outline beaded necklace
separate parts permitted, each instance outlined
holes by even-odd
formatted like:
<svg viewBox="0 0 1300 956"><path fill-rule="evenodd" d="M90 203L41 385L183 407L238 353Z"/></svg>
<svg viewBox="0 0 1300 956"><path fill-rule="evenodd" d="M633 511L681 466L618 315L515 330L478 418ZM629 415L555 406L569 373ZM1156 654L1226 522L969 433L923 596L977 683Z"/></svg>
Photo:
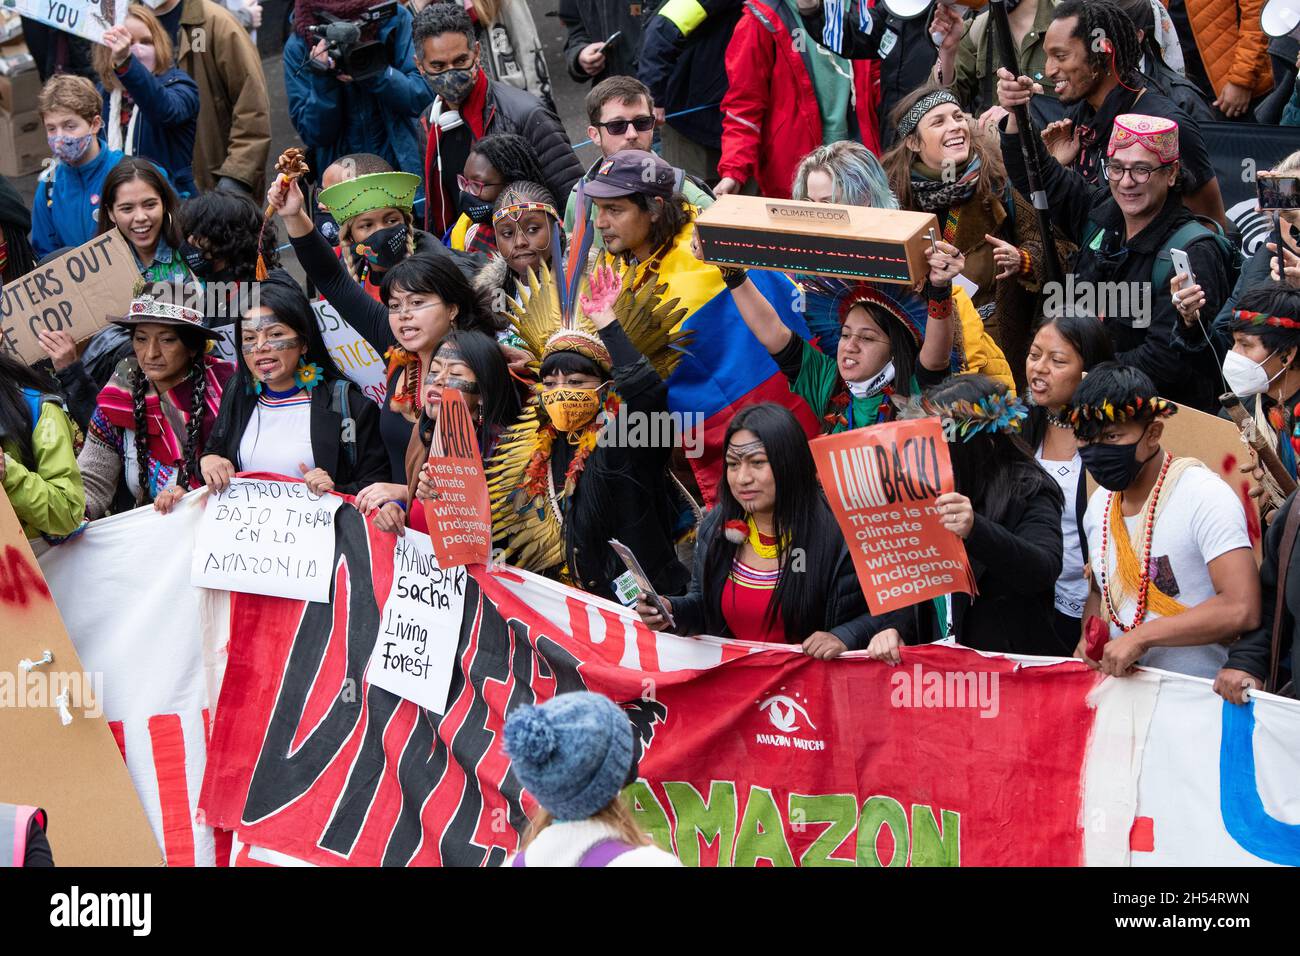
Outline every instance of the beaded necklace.
<svg viewBox="0 0 1300 956"><path fill-rule="evenodd" d="M778 541L775 536L764 535L758 529L753 517L749 515L747 520L748 526L748 541L755 554L761 558L768 560L777 559L781 549Z"/></svg>
<svg viewBox="0 0 1300 956"><path fill-rule="evenodd" d="M1107 570L1109 565L1108 538L1108 527L1111 517L1120 506L1119 492L1109 492L1105 513L1106 518L1101 522L1101 558L1100 569L1103 604L1111 621L1125 633L1137 627L1145 619L1151 575L1150 556L1154 525L1154 516L1165 478L1173 459L1173 455L1167 454L1143 514L1141 529L1142 550L1136 612L1131 624L1126 625L1121 621L1111 600ZM1121 513L1119 520L1124 520Z"/></svg>

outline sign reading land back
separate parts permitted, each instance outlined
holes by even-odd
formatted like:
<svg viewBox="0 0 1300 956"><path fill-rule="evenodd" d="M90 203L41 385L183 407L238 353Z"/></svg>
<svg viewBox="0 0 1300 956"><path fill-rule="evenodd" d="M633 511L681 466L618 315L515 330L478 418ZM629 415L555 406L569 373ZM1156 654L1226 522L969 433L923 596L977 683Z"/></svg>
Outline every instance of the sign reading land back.
<svg viewBox="0 0 1300 956"><path fill-rule="evenodd" d="M696 223L703 260L719 266L774 270L912 284L921 282L927 271L925 252L929 245L928 230L939 228L934 214L798 201L771 202L760 197L725 195L699 216Z"/></svg>

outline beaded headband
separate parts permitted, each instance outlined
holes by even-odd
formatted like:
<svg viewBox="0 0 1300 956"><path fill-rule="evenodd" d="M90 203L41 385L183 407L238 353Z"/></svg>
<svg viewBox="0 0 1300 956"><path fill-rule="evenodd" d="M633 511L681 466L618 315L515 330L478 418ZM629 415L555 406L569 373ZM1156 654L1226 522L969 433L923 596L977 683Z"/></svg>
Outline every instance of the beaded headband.
<svg viewBox="0 0 1300 956"><path fill-rule="evenodd" d="M992 394L981 398L977 403L963 400L947 404L923 401L923 407L930 415L938 415L942 421L945 440L951 443L958 441L965 442L982 432L987 433L1001 432L1007 434L1019 434L1028 410L1019 398L1008 394Z"/></svg>
<svg viewBox="0 0 1300 956"><path fill-rule="evenodd" d="M959 101L955 95L946 89L940 89L932 92L924 96L913 105L898 122L897 132L900 139L912 134L925 114L939 105L947 104L960 105Z"/></svg>
<svg viewBox="0 0 1300 956"><path fill-rule="evenodd" d="M1082 404L1069 406L1061 417L1072 426L1077 437L1085 437L1084 433L1095 433L1106 423L1120 424L1142 416L1154 418L1173 416L1177 411L1177 405L1161 397L1144 398L1137 395L1131 402L1118 406L1107 400L1097 405Z"/></svg>
<svg viewBox="0 0 1300 956"><path fill-rule="evenodd" d="M1300 330L1300 321L1291 318L1246 310L1234 310L1232 314L1234 324L1258 326L1264 325L1291 330Z"/></svg>
<svg viewBox="0 0 1300 956"><path fill-rule="evenodd" d="M909 310L899 299L872 283L860 282L846 288L839 303L838 314L839 321L842 325L853 307L874 305L883 309L899 321L912 337L918 347L922 346L924 338L925 304L919 297L911 296L907 300L913 307Z"/></svg>
<svg viewBox="0 0 1300 956"><path fill-rule="evenodd" d="M562 329L549 338L543 350L543 360L553 354L564 351L575 352L589 359L608 372L612 366L612 358L601 340L596 336L577 329Z"/></svg>
<svg viewBox="0 0 1300 956"><path fill-rule="evenodd" d="M493 227L504 218L509 218L517 222L526 213L530 211L541 211L558 221L560 217L555 207L549 203L534 201L519 201L504 206L494 212L492 218Z"/></svg>

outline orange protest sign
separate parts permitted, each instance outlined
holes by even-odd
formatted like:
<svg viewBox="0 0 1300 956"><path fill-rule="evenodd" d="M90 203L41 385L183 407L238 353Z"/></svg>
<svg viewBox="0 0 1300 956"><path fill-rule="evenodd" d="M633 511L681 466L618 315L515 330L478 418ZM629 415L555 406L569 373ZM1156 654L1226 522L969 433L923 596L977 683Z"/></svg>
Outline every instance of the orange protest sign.
<svg viewBox="0 0 1300 956"><path fill-rule="evenodd" d="M938 418L898 421L813 439L811 446L823 488L848 543L870 611L878 614L956 591L977 592L962 540L942 526L935 502L939 495L954 490L951 460Z"/></svg>
<svg viewBox="0 0 1300 956"><path fill-rule="evenodd" d="M428 461L438 492L437 499L424 502L425 515L434 553L440 568L488 562L492 541L490 500L472 417L462 393L452 387L442 390L440 409Z"/></svg>

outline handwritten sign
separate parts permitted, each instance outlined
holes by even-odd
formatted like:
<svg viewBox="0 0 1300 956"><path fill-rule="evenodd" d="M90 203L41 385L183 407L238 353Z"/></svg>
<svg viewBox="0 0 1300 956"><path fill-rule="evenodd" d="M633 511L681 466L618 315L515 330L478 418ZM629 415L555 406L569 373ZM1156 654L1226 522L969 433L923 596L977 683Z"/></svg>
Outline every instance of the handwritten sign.
<svg viewBox="0 0 1300 956"><path fill-rule="evenodd" d="M387 394L386 363L366 339L341 317L328 302L317 300L312 305L325 345L342 373L361 388L366 395L377 403L382 404ZM232 363L242 361L234 344L234 322L221 329L222 338L217 341L215 348L220 357Z"/></svg>
<svg viewBox="0 0 1300 956"><path fill-rule="evenodd" d="M329 601L335 542L334 517L343 500L335 495L316 496L301 482L234 478L227 489L209 499L197 535L190 573L193 586L323 602Z"/></svg>
<svg viewBox="0 0 1300 956"><path fill-rule="evenodd" d="M466 568L440 566L429 537L409 530L395 544L392 587L381 611L379 632L366 675L368 681L439 715L445 713L458 644L465 599Z"/></svg>
<svg viewBox="0 0 1300 956"><path fill-rule="evenodd" d="M449 388L444 390L428 462L437 487L438 498L424 503L426 521L440 565L444 567L487 562L491 551L492 534L489 495L472 418L462 392Z"/></svg>
<svg viewBox="0 0 1300 956"><path fill-rule="evenodd" d="M126 316L139 275L131 250L125 240L115 228L6 285L0 291L0 352L15 356L30 364L47 357L39 345L38 332L42 329L68 331L80 343L108 324L112 316Z"/></svg>
<svg viewBox="0 0 1300 956"><path fill-rule="evenodd" d="M2 0L0 8L15 11L24 16L94 42L101 42L105 30L115 21L119 23L123 22L127 4L123 1L115 12L115 0Z"/></svg>
<svg viewBox="0 0 1300 956"><path fill-rule="evenodd" d="M937 417L889 423L818 438L811 442L819 476L850 550L870 610L875 615L956 591L977 593L962 539L943 527L935 503L939 495L954 490L951 460Z"/></svg>

